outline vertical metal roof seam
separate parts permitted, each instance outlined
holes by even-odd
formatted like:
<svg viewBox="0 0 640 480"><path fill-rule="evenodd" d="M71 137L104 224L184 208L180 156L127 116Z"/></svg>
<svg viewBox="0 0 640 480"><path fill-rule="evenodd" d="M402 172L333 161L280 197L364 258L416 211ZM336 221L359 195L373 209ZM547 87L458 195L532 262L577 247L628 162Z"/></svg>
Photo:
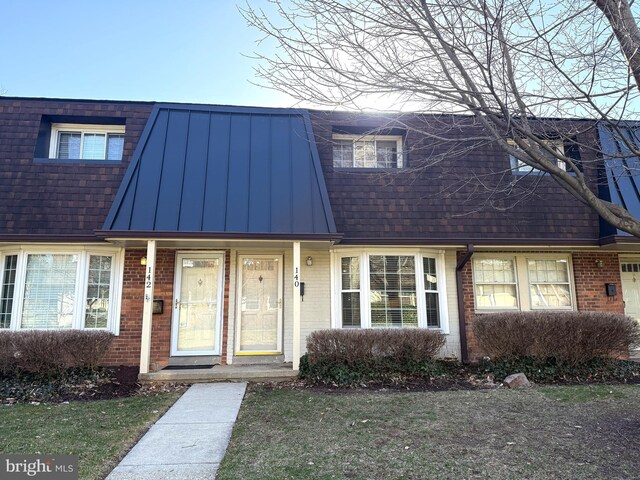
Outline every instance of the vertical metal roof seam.
<svg viewBox="0 0 640 480"><path fill-rule="evenodd" d="M208 131L207 140L206 157L204 177L205 181L204 182L203 199L207 198L207 183L208 176L209 160L211 137L211 118L213 114L209 113L208 118L208 122L207 133ZM203 230L204 228L204 224L205 208L203 204L200 221L200 229Z"/></svg>
<svg viewBox="0 0 640 480"><path fill-rule="evenodd" d="M293 216L294 202L295 200L293 196L293 181L294 183L293 174L293 150L292 127L292 116L287 116L288 128L288 135L289 139L288 143L289 149L288 162L288 166L290 174L289 179L290 183L289 194L289 210L288 214L289 222L289 226L288 230L293 232L294 222Z"/></svg>
<svg viewBox="0 0 640 480"><path fill-rule="evenodd" d="M187 159L187 153L189 145L189 135L191 124L192 112L190 109L187 122L187 128L185 134L185 140L183 160L182 171L182 175L180 191L177 222L176 224L179 228L182 212L182 206L185 188L184 182L185 182L186 169Z"/></svg>
<svg viewBox="0 0 640 480"><path fill-rule="evenodd" d="M253 131L252 126L253 118L253 114L249 113L249 157L247 177L247 200L246 221L246 225L245 230L249 232L250 218L251 203L252 197L251 178L253 155L253 137L252 139Z"/></svg>
<svg viewBox="0 0 640 480"><path fill-rule="evenodd" d="M228 132L227 145L227 151L226 174L226 190L224 210L223 209L224 217L224 226L226 232L228 228L228 210L230 190L229 186L230 174L230 170L229 166L231 161L231 143L232 129L231 114L228 114L227 116L229 124Z"/></svg>
<svg viewBox="0 0 640 480"><path fill-rule="evenodd" d="M162 174L164 171L164 165L166 153L166 149L168 136L169 126L171 119L171 109L167 109L167 119L163 143L163 148L161 160L159 168L161 172L158 185L155 202L155 208L153 224L153 228L155 231L157 221L158 213L158 207L162 182Z"/></svg>
<svg viewBox="0 0 640 480"><path fill-rule="evenodd" d="M131 177L131 181L129 182L125 191L125 195L129 188L133 185L134 199L133 201L135 202L135 192L136 194L140 173L140 163L137 163L134 168L133 176ZM134 203L132 203L132 207L129 213L127 225L130 230L132 226L133 214L133 207Z"/></svg>
<svg viewBox="0 0 640 480"><path fill-rule="evenodd" d="M154 107L150 114L146 124L144 128L129 165L120 185L129 185L134 176L139 169L140 162L140 158L149 139L151 131L157 120L159 112L158 108ZM108 226L109 229L113 227L113 224L122 206L122 201L126 194L127 189L123 189L119 188L117 192L108 215L103 226ZM129 213L128 228L131 228L132 216L133 210ZM137 188L133 192L135 203L135 194ZM136 177L136 186L137 184L137 176ZM130 167L132 163L134 166Z"/></svg>
<svg viewBox="0 0 640 480"><path fill-rule="evenodd" d="M268 153L267 159L269 176L267 176L268 186L268 191L269 193L267 201L270 203L267 210L268 214L267 223L269 232L271 231L272 225L273 201L272 203L273 167L273 122L274 118L273 115L269 114L269 119L268 126L269 124L268 147L267 151Z"/></svg>

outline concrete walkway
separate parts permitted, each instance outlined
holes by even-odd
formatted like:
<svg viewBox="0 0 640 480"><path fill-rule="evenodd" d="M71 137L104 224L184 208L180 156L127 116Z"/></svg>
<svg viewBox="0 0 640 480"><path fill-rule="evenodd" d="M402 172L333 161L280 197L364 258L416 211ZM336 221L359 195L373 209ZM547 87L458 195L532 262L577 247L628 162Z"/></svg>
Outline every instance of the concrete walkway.
<svg viewBox="0 0 640 480"><path fill-rule="evenodd" d="M219 465L225 453L231 434L246 388L246 383L195 384L158 420L108 476L106 480L146 480L185 479L195 480L214 479Z"/></svg>

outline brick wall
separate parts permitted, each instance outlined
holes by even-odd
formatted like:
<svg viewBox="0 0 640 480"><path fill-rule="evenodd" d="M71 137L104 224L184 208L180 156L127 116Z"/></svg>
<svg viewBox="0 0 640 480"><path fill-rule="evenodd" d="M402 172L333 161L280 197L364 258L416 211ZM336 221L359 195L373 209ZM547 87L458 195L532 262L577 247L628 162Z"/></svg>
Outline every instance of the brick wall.
<svg viewBox="0 0 640 480"><path fill-rule="evenodd" d="M577 307L578 311L602 311L624 313L624 306L620 274L618 253L602 253L598 252L590 253L577 252L572 254L573 271L575 292ZM474 302L474 295L472 269L473 258L467 264L462 272L464 296L464 306L466 330L466 335L468 346L469 360L476 361L484 356L473 333L473 322L476 316ZM618 295L611 297L606 296L605 283L616 283ZM458 252L458 262L462 257L464 252ZM597 267L597 260L602 260L602 267Z"/></svg>
<svg viewBox="0 0 640 480"><path fill-rule="evenodd" d="M140 265L140 259L146 255L146 250L138 249L133 249L125 251L125 259L122 294L120 329L120 334L116 339L107 357L105 363L109 365L139 365L144 289L145 266ZM151 345L150 366L153 371L167 365L170 355L171 327L172 306L174 297L173 292L175 264L175 250L158 249L156 256L156 264L154 292L154 298L164 300L164 310L162 314L154 314L153 319ZM230 253L226 250L225 261L224 307L223 314L223 340L222 351L224 364L226 359L225 355L227 346L228 328L229 276L229 265Z"/></svg>
<svg viewBox="0 0 640 480"><path fill-rule="evenodd" d="M624 307L618 253L574 253L573 258L573 267L578 311L603 311L624 313ZM609 298L605 292L605 283L612 283L616 284L617 295ZM597 266L597 261L602 261L602 267Z"/></svg>

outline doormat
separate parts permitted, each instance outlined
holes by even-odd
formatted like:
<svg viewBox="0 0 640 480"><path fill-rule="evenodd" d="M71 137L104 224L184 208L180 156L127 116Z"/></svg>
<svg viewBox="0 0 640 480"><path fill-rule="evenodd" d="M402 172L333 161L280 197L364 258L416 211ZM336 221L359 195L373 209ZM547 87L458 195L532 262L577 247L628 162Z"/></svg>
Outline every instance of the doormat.
<svg viewBox="0 0 640 480"><path fill-rule="evenodd" d="M214 367L214 366L219 364L208 364L204 365L170 365L163 368L162 370L178 370L199 369L210 369Z"/></svg>

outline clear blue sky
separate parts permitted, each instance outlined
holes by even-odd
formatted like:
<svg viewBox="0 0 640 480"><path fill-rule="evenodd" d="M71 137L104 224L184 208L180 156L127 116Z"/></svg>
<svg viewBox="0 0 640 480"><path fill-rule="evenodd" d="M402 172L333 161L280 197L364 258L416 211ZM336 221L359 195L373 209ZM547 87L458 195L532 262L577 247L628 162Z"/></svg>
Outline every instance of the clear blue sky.
<svg viewBox="0 0 640 480"><path fill-rule="evenodd" d="M254 60L242 56L253 53L259 33L248 27L238 11L237 4L245 4L239 0L112 0L105 1L80 0L0 0L0 11L3 18L0 34L0 93L10 96L143 100L291 107L295 102L286 95L252 85ZM254 6L266 5L265 0L251 0Z"/></svg>

